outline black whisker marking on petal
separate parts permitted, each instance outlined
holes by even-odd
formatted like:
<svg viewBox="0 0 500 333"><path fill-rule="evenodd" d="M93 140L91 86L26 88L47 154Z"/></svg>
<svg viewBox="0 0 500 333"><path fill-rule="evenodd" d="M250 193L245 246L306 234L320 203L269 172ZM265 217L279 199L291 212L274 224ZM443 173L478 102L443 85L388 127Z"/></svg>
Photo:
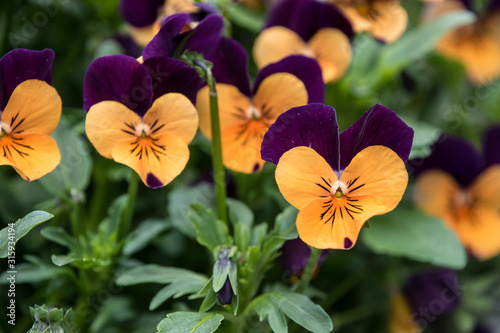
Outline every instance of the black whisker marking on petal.
<svg viewBox="0 0 500 333"><path fill-rule="evenodd" d="M24 158L25 156L29 156L29 154L21 151L16 148L17 147L11 146L11 148L13 148L20 156Z"/></svg>
<svg viewBox="0 0 500 333"><path fill-rule="evenodd" d="M327 205L328 207L324 212L320 214L320 219L321 221L328 212L329 212L333 205Z"/></svg>
<svg viewBox="0 0 500 333"><path fill-rule="evenodd" d="M352 219L354 219L352 214L350 213L357 213L351 210L346 207L345 206L346 211L349 215L351 218Z"/></svg>
<svg viewBox="0 0 500 333"><path fill-rule="evenodd" d="M150 128L152 131L157 124L158 122L158 119L157 119L152 123L154 124L150 125Z"/></svg>
<svg viewBox="0 0 500 333"><path fill-rule="evenodd" d="M330 192L330 190L326 188L326 187L319 183L315 183L315 184L325 190L325 191Z"/></svg>
<svg viewBox="0 0 500 333"><path fill-rule="evenodd" d="M357 199L352 199L348 196L346 196L346 200L348 201L355 202L360 201Z"/></svg>
<svg viewBox="0 0 500 333"><path fill-rule="evenodd" d="M15 122L18 116L19 116L19 111L15 116L11 118L10 128L11 127L12 127L14 122Z"/></svg>
<svg viewBox="0 0 500 333"><path fill-rule="evenodd" d="M327 182L324 177L321 177L321 178L325 183L327 186L331 188L331 183Z"/></svg>
<svg viewBox="0 0 500 333"><path fill-rule="evenodd" d="M12 143L25 148L32 150L33 150L35 149L31 147L31 146L23 144L13 141Z"/></svg>
<svg viewBox="0 0 500 333"><path fill-rule="evenodd" d="M165 145L159 145L154 142L154 139L152 143L153 145L154 146L163 150L164 151L166 150Z"/></svg>
<svg viewBox="0 0 500 333"><path fill-rule="evenodd" d="M122 129L120 130L128 134L136 136L135 135L135 133L129 131L124 129Z"/></svg>
<svg viewBox="0 0 500 333"><path fill-rule="evenodd" d="M341 217L343 220L343 216L342 209L344 207L340 206L340 211Z"/></svg>
<svg viewBox="0 0 500 333"><path fill-rule="evenodd" d="M135 127L134 124L130 124L126 122L124 122L125 125L133 131L135 131Z"/></svg>
<svg viewBox="0 0 500 333"><path fill-rule="evenodd" d="M20 120L11 130L13 132L15 131L17 127L23 123L26 118L24 118ZM17 119L17 116L16 117Z"/></svg>
<svg viewBox="0 0 500 333"><path fill-rule="evenodd" d="M351 193L364 186L366 184L362 184L353 189L348 192Z"/></svg>
<svg viewBox="0 0 500 333"><path fill-rule="evenodd" d="M240 107L237 107L236 105L235 109L239 112L245 114L246 113L245 110Z"/></svg>
<svg viewBox="0 0 500 333"><path fill-rule="evenodd" d="M162 124L162 125L155 129L151 132L153 134L160 130L161 129L166 125L164 124Z"/></svg>
<svg viewBox="0 0 500 333"><path fill-rule="evenodd" d="M348 187L347 185L348 190L352 185L356 184L355 183L359 178L359 176L353 180L350 180L348 183Z"/></svg>
<svg viewBox="0 0 500 333"><path fill-rule="evenodd" d="M356 205L350 204L348 201L347 204L348 205L354 208L355 209L360 210L362 213L363 209L361 207L363 206L359 205Z"/></svg>

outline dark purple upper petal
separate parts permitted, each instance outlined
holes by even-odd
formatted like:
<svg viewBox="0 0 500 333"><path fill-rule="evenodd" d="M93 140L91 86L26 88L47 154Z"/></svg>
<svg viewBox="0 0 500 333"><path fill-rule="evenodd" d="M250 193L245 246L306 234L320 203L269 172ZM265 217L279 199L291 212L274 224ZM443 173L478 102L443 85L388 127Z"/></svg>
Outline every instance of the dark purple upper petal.
<svg viewBox="0 0 500 333"><path fill-rule="evenodd" d="M112 55L98 58L89 65L86 71L84 79L83 97L84 101L84 108L87 112L93 104L106 100L110 100L120 102L140 115L143 116L151 106L153 94L151 77L147 69L136 60L135 58L123 55Z"/></svg>
<svg viewBox="0 0 500 333"><path fill-rule="evenodd" d="M485 136L484 141L484 156L487 167L494 164L500 164L500 125L496 125L489 128Z"/></svg>
<svg viewBox="0 0 500 333"><path fill-rule="evenodd" d="M414 131L409 127L396 115L394 111L379 104L375 104L364 115L351 126L340 134L340 170L345 169L355 155L365 148L375 145L381 145L391 149L398 154L401 159L406 163L410 153L413 139Z"/></svg>
<svg viewBox="0 0 500 333"><path fill-rule="evenodd" d="M166 56L173 57L177 44L174 40L175 37L179 35L182 30L190 21L188 13L180 13L168 17L163 23L159 31L148 44L144 47L143 54L143 59L145 60L152 57Z"/></svg>
<svg viewBox="0 0 500 333"><path fill-rule="evenodd" d="M489 11L495 11L500 10L500 0L491 0L489 7Z"/></svg>
<svg viewBox="0 0 500 333"><path fill-rule="evenodd" d="M227 305L231 304L233 295L232 287L228 276L222 288L217 292L219 303L222 305Z"/></svg>
<svg viewBox="0 0 500 333"><path fill-rule="evenodd" d="M248 70L248 58L246 50L238 42L227 37L222 36L217 47L212 54L205 58L213 63L212 73L217 83L223 83L235 86L240 90L240 92L250 97L251 93Z"/></svg>
<svg viewBox="0 0 500 333"><path fill-rule="evenodd" d="M196 101L196 96L200 83L200 79L196 70L182 61L167 57L154 57L146 60L143 65L148 71L152 79L153 97L153 101L167 93L174 92L183 94L190 99L194 105Z"/></svg>
<svg viewBox="0 0 500 333"><path fill-rule="evenodd" d="M281 72L286 72L294 75L300 79L305 84L308 94L308 103L324 103L325 87L323 81L321 69L316 60L300 55L294 55L285 58L278 62L269 65L261 69L257 75L254 84L254 94L255 94L261 82L267 77L273 74Z"/></svg>
<svg viewBox="0 0 500 333"><path fill-rule="evenodd" d="M120 34L113 36L114 40L121 46L123 50L123 54L136 58L140 57L141 53L141 50L137 43L134 41L130 35Z"/></svg>
<svg viewBox="0 0 500 333"><path fill-rule="evenodd" d="M50 84L52 83L52 65L55 55L51 49L47 49L40 51L36 51L25 49L16 49L9 52L0 59L0 110L4 109L14 89L21 83L27 80L34 79L42 80Z"/></svg>
<svg viewBox="0 0 500 333"><path fill-rule="evenodd" d="M436 301L439 301L439 313L433 313L433 315L442 315L448 313L458 307L461 301L463 291L458 283L458 278L455 272L447 269L437 269L413 276L409 278L404 288L404 293L413 311L418 312L422 318L415 318L418 322L418 319L425 319L421 309L432 309L437 308Z"/></svg>
<svg viewBox="0 0 500 333"><path fill-rule="evenodd" d="M159 9L164 3L164 0L120 0L120 12L123 19L129 24L135 27L145 27L153 24L157 18Z"/></svg>
<svg viewBox="0 0 500 333"><path fill-rule="evenodd" d="M346 34L349 38L353 38L353 32L351 24L335 6L314 0L283 0L278 3L271 11L266 23L266 28L277 25L284 26L294 31L306 41L310 39L319 29L327 27L337 28Z"/></svg>
<svg viewBox="0 0 500 333"><path fill-rule="evenodd" d="M293 108L285 112L278 117L275 123L271 125L264 137L261 150L262 159L277 164L281 156L287 151L298 146L306 146L312 148L326 160L334 170L339 171L339 140L338 127L335 110L329 106L318 103L313 103L306 105Z"/></svg>
<svg viewBox="0 0 500 333"><path fill-rule="evenodd" d="M286 241L283 246L281 250L281 261L285 269L293 275L300 275L305 268L309 260L311 253L310 247L299 238L294 239ZM325 261L329 254L331 250L323 250L318 261L317 266L318 267Z"/></svg>
<svg viewBox="0 0 500 333"><path fill-rule="evenodd" d="M211 14L206 17L193 29L182 33L174 38L174 43L182 49L178 50L174 50L181 56L184 50L188 50L197 52L203 54L205 57L213 52L218 45L224 25L224 21L222 16L214 14ZM186 38L187 38L183 46L181 46L182 42Z"/></svg>
<svg viewBox="0 0 500 333"><path fill-rule="evenodd" d="M191 13L190 16L191 21L195 22L199 22L201 21L207 16L211 14L217 14L219 13L216 7L212 6L211 4L199 2L193 3L201 10L195 13Z"/></svg>
<svg viewBox="0 0 500 333"><path fill-rule="evenodd" d="M416 176L429 169L439 169L448 173L454 177L458 183L465 187L469 185L484 168L484 163L483 159L476 149L470 144L464 140L458 138L447 136L441 136L433 146L431 155L424 159L417 159L409 161L407 168Z"/></svg>

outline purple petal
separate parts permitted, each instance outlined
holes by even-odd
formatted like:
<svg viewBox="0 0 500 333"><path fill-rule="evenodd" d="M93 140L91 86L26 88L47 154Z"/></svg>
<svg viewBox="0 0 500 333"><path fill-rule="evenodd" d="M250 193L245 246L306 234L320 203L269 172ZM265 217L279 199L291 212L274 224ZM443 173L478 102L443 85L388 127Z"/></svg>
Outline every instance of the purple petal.
<svg viewBox="0 0 500 333"><path fill-rule="evenodd" d="M500 125L496 125L489 128L485 136L484 141L484 154L486 166L489 166L495 164L500 164Z"/></svg>
<svg viewBox="0 0 500 333"><path fill-rule="evenodd" d="M492 0L489 5L488 10L489 12L494 11L496 11L500 9L500 0Z"/></svg>
<svg viewBox="0 0 500 333"><path fill-rule="evenodd" d="M189 22L189 14L185 13L180 13L168 17L163 23L160 30L144 48L143 53L143 59L145 60L152 57L166 56L173 57L177 44L174 40L175 37L179 35L182 30Z"/></svg>
<svg viewBox="0 0 500 333"><path fill-rule="evenodd" d="M140 48L136 42L132 39L130 35L120 34L113 36L114 40L121 46L123 50L123 54L137 58L141 56L141 52Z"/></svg>
<svg viewBox="0 0 500 333"><path fill-rule="evenodd" d="M207 3L197 2L193 4L201 9L200 10L199 12L190 14L190 18L192 22L198 22L202 21L205 17L211 14L219 14L218 9L215 7Z"/></svg>
<svg viewBox="0 0 500 333"><path fill-rule="evenodd" d="M352 27L350 23L336 7L332 5L314 0L283 0L276 5L272 10L266 24L266 28L277 25L284 26L294 31L306 41L310 39L319 29L327 27L337 28L343 32L351 39L354 35Z"/></svg>
<svg viewBox="0 0 500 333"><path fill-rule="evenodd" d="M120 0L120 13L123 19L129 24L135 27L145 27L151 25L156 21L158 14L159 8L164 4L164 0Z"/></svg>
<svg viewBox="0 0 500 333"><path fill-rule="evenodd" d="M377 104L372 107L358 120L355 123L340 134L340 170L345 169L355 155L365 148L375 145L381 145L391 149L398 154L401 159L406 163L410 153L413 139L414 131L409 127L391 110L379 104Z"/></svg>
<svg viewBox="0 0 500 333"><path fill-rule="evenodd" d="M223 83L235 86L240 90L240 92L248 96L251 96L251 92L249 80L248 67L248 57L245 49L237 42L227 37L222 36L220 40L218 46L212 54L206 57L207 60L212 62L213 64L212 72L217 83Z"/></svg>
<svg viewBox="0 0 500 333"><path fill-rule="evenodd" d="M339 171L339 140L338 127L335 110L329 106L318 103L314 103L293 108L285 112L278 117L275 123L271 125L264 137L261 150L262 159L277 164L281 156L287 151L298 146L306 146L312 148L319 154L329 163L333 170Z"/></svg>
<svg viewBox="0 0 500 333"><path fill-rule="evenodd" d="M227 278L221 290L219 290L217 294L218 296L219 303L222 305L227 305L231 304L233 295L233 293L231 285L229 278Z"/></svg>
<svg viewBox="0 0 500 333"><path fill-rule="evenodd" d="M140 115L143 116L151 106L153 95L151 77L146 68L139 63L135 58L123 55L112 55L98 58L89 65L85 74L84 81L83 97L84 101L84 108L87 112L93 104L106 100L110 100L119 102L123 104Z"/></svg>
<svg viewBox="0 0 500 333"><path fill-rule="evenodd" d="M281 261L284 267L290 274L295 275L300 275L305 268L311 255L311 251L310 247L299 238L294 239L286 241L283 246L281 250ZM318 261L317 266L318 267L325 261L329 254L331 250L323 250Z"/></svg>
<svg viewBox="0 0 500 333"><path fill-rule="evenodd" d="M34 79L42 80L50 84L52 83L52 65L55 55L51 49L45 49L41 51L36 51L25 49L16 49L9 52L0 59L0 110L4 109L14 89L21 83L27 80Z"/></svg>
<svg viewBox="0 0 500 333"><path fill-rule="evenodd" d="M204 18L194 29L182 33L174 38L174 43L179 46L183 40L187 38L183 47L179 50L175 50L180 55L186 50L194 51L203 54L205 57L213 52L218 45L224 25L223 16L212 14Z"/></svg>
<svg viewBox="0 0 500 333"><path fill-rule="evenodd" d="M434 315L442 315L450 312L460 305L463 290L458 283L458 278L455 272L447 269L436 269L436 270L425 272L421 274L410 277L407 282L404 288L404 292L413 310L422 316L422 309L426 309ZM416 320L425 318L418 318L417 316Z"/></svg>
<svg viewBox="0 0 500 333"><path fill-rule="evenodd" d="M154 57L146 60L143 65L148 71L152 79L153 95L153 100L155 100L164 94L174 92L183 94L190 99L194 105L196 101L196 96L200 83L199 75L195 69L182 61L167 57Z"/></svg>
<svg viewBox="0 0 500 333"><path fill-rule="evenodd" d="M286 72L294 75L304 82L309 96L309 103L324 103L325 87L323 81L321 69L316 60L304 56L294 55L285 58L278 62L269 65L261 69L257 75L254 84L254 95L263 79L271 75L280 72Z"/></svg>
<svg viewBox="0 0 500 333"><path fill-rule="evenodd" d="M450 174L456 179L458 183L465 187L469 185L484 168L484 162L481 156L473 146L464 140L457 138L446 136L441 136L433 146L431 155L424 159L419 159L411 160L406 167L416 176L429 169L440 169Z"/></svg>
<svg viewBox="0 0 500 333"><path fill-rule="evenodd" d="M158 188L164 186L164 184L153 174L148 172L146 180L146 185L151 188Z"/></svg>

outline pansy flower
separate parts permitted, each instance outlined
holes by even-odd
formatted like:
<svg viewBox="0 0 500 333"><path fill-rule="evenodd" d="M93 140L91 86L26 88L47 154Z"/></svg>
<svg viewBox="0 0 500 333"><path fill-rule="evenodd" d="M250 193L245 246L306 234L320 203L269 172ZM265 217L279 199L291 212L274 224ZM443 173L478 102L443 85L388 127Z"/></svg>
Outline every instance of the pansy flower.
<svg viewBox="0 0 500 333"><path fill-rule="evenodd" d="M188 146L197 131L198 123L198 116L193 104L199 82L199 78L195 70L181 61L166 57L147 58L142 65L134 58L123 55L115 55L98 58L90 64L86 71L84 85L84 109L88 111L86 119L86 132L90 141L101 155L126 165L135 170L147 186L154 188L164 186L182 172L189 158Z"/></svg>
<svg viewBox="0 0 500 333"><path fill-rule="evenodd" d="M170 16L164 22L160 30L155 36L144 48L142 56L144 60L154 57L171 57L178 58L187 50L198 52L206 57L212 53L218 45L224 25L222 16L214 14L209 15L202 20L195 28L186 30L185 27L190 21L190 15L183 13Z"/></svg>
<svg viewBox="0 0 500 333"><path fill-rule="evenodd" d="M408 177L405 164L410 152L414 131L404 123L393 111L379 104L375 105L350 127L339 135L335 109L325 105L315 103L294 108L282 114L266 133L262 146L262 159L277 164L275 177L280 191L286 200L300 210L296 222L299 237L310 246L321 249L350 249L356 242L361 228L370 217L387 213L397 206L406 189Z"/></svg>
<svg viewBox="0 0 500 333"><path fill-rule="evenodd" d="M500 241L498 237L500 231L500 125L488 130L484 143L484 152L482 157L470 144L463 140L451 137L442 138L434 145L432 154L427 158L421 161L411 161L416 166L415 201L417 206L429 214L442 218L449 228L455 231L463 244L476 258L486 260L500 253Z"/></svg>
<svg viewBox="0 0 500 333"><path fill-rule="evenodd" d="M443 36L436 46L436 50L442 54L463 64L471 81L477 84L490 82L496 79L500 76L500 38L500 1L491 1L484 13L477 14L477 18L474 22L459 27L452 30ZM447 1L427 3L424 18L429 21L446 14L455 11L472 11L471 2L458 0L445 0Z"/></svg>
<svg viewBox="0 0 500 333"><path fill-rule="evenodd" d="M290 108L312 102L319 102L324 100L324 87L321 76L321 70L314 60L301 56L294 56L286 58L279 62L265 67L259 71L253 85L253 90L250 86L247 67L247 56L243 47L236 42L227 38L222 38L217 50L209 59L214 63L213 72L217 82L216 87L218 95L223 162L226 167L237 172L248 173L259 171L264 163L260 156L260 149L263 137L269 127L279 115ZM206 86L199 91L197 99L197 107L200 118L200 130L207 138L211 139L209 96L208 87Z"/></svg>
<svg viewBox="0 0 500 333"><path fill-rule="evenodd" d="M350 40L353 34L352 27L345 17L333 6L313 0L283 0L272 10L266 24L266 28L258 35L253 48L253 53L256 64L260 68L280 60L289 55L300 54L317 60L322 70L324 82L331 82L340 79L347 69L350 63L352 54Z"/></svg>
<svg viewBox="0 0 500 333"><path fill-rule="evenodd" d="M62 103L57 91L50 85L52 80L51 68L54 57L54 52L48 48L42 51L35 51L24 49L15 49L0 59L0 165L10 165L27 181L35 180L54 170L61 160L60 152L55 140L49 136L57 126L61 115Z"/></svg>
<svg viewBox="0 0 500 333"><path fill-rule="evenodd" d="M215 13L216 9L207 4L196 2L192 0L120 0L120 12L122 17L127 24L130 34L138 44L145 45L150 41L159 30L162 22L166 17L179 13L187 13L191 15L191 22L199 22L210 13Z"/></svg>
<svg viewBox="0 0 500 333"><path fill-rule="evenodd" d="M399 38L405 32L408 21L408 15L406 11L401 5L401 0L329 0L329 2L337 6L352 24L354 31L359 32L366 31L375 38L386 43L391 43Z"/></svg>

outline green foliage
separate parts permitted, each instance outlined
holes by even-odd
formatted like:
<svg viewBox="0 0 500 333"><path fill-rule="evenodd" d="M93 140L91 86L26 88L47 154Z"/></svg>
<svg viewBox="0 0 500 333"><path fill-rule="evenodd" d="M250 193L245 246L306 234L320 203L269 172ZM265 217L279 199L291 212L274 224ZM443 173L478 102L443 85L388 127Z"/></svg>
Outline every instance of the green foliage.
<svg viewBox="0 0 500 333"><path fill-rule="evenodd" d="M0 258L4 258L8 257L10 253L14 251L15 245L17 242L36 226L52 218L54 215L41 211L33 211L25 216L14 223L12 227L10 225L0 230Z"/></svg>
<svg viewBox="0 0 500 333"><path fill-rule="evenodd" d="M455 234L445 226L444 222L440 220L413 209L407 209L401 208L382 216L371 218L371 228L364 231L362 238L366 245L370 247L375 253L404 257L419 261L431 263L437 266L447 267L455 269L459 269L464 268L467 262L467 256L463 247Z"/></svg>
<svg viewBox="0 0 500 333"><path fill-rule="evenodd" d="M133 254L138 252L144 248L156 237L164 231L169 229L171 225L166 221L159 219L155 219L151 218L144 221L140 223L134 231L130 235L126 241L123 248L123 255L129 256Z"/></svg>
<svg viewBox="0 0 500 333"><path fill-rule="evenodd" d="M403 119L407 125L411 127L414 131L414 137L409 159L424 158L430 155L432 145L434 144L441 134L440 129L436 127L414 119L410 118L403 117Z"/></svg>
<svg viewBox="0 0 500 333"><path fill-rule="evenodd" d="M288 327L285 315L304 328L312 332L319 333L327 333L333 331L333 325L331 319L328 315L320 306L315 304L306 296L300 294L279 292L281 293L271 293L260 295L251 302L246 311L254 311L258 314L261 321L267 319L274 333L284 333L288 332Z"/></svg>
<svg viewBox="0 0 500 333"><path fill-rule="evenodd" d="M209 209L203 205L195 203L195 204L190 205L187 211L187 215L195 229L197 241L202 245L206 247L212 252L218 247L223 246L228 246L232 245L232 238L229 234L228 226L223 222L216 219L211 209Z"/></svg>
<svg viewBox="0 0 500 333"><path fill-rule="evenodd" d="M158 333L176 332L177 333L211 333L216 331L224 318L222 315L214 313L204 313L182 312L175 312L170 314L157 325Z"/></svg>

